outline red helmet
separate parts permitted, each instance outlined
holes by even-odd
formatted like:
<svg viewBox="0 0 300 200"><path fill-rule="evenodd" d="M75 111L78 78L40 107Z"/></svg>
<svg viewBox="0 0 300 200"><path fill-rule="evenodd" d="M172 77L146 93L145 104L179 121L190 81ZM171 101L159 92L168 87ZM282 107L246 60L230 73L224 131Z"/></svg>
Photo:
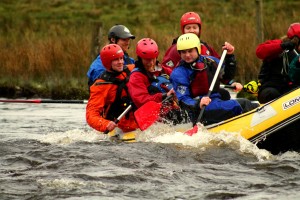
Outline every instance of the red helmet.
<svg viewBox="0 0 300 200"><path fill-rule="evenodd" d="M193 12L188 12L184 14L183 14L180 21L180 25L182 33L184 34L184 26L188 24L198 24L200 29L202 24L200 16L197 13Z"/></svg>
<svg viewBox="0 0 300 200"><path fill-rule="evenodd" d="M300 39L300 23L295 23L291 24L288 30L287 34L288 38L292 39L295 35L296 36Z"/></svg>
<svg viewBox="0 0 300 200"><path fill-rule="evenodd" d="M157 58L159 54L158 46L156 42L150 38L144 38L139 41L138 42L136 46L136 53L139 57L147 59Z"/></svg>
<svg viewBox="0 0 300 200"><path fill-rule="evenodd" d="M116 59L124 56L124 53L120 46L116 44L109 44L105 46L104 46L100 52L100 57L103 64L106 69L109 70L111 69L111 62Z"/></svg>

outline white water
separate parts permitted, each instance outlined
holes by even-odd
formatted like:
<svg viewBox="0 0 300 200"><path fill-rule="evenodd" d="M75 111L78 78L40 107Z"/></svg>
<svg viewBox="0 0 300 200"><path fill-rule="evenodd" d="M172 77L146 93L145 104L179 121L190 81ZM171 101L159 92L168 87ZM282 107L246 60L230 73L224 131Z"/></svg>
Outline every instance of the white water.
<svg viewBox="0 0 300 200"><path fill-rule="evenodd" d="M91 129L85 122L85 105L63 104L2 104L0 106L1 137L0 148L0 199L235 199L299 199L300 177L299 167L300 155L296 152L287 152L281 155L274 156L265 150L259 149L254 145L237 134L224 132L216 134L201 130L193 136L183 135L178 129L190 129L190 124L179 127L171 127L161 124L157 124L140 134L136 143L111 143L108 138Z"/></svg>

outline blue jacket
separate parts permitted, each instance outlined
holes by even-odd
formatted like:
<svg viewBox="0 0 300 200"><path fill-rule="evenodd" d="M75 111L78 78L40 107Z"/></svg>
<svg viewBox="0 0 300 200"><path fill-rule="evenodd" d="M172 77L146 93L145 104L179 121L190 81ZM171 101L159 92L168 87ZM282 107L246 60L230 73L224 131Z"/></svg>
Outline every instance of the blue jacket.
<svg viewBox="0 0 300 200"><path fill-rule="evenodd" d="M100 53L95 60L94 60L90 66L90 67L87 73L88 81L88 85L90 86L94 83L96 79L100 77L102 73L106 70L102 63L101 59L100 58ZM129 56L127 53L124 53L124 65L130 64L134 64L134 59L130 57ZM128 61L129 59L129 63Z"/></svg>
<svg viewBox="0 0 300 200"><path fill-rule="evenodd" d="M199 104L200 100L203 96L195 97L197 98L192 98L191 88L191 84L197 70L195 70L188 64L182 61L181 61L179 65L172 72L170 78L172 84L175 91L180 104L183 109L187 110L192 121L196 120L199 112L200 112L200 108ZM233 117L242 113L242 109L239 103L235 100L226 100L228 101L221 100L221 96L219 92L213 91L210 97L212 100L210 104L206 106L205 111L203 117L206 121L206 124L214 123ZM200 56L197 62L204 62L203 56ZM220 61L216 58L213 58L217 63ZM209 66L204 70L208 73Z"/></svg>

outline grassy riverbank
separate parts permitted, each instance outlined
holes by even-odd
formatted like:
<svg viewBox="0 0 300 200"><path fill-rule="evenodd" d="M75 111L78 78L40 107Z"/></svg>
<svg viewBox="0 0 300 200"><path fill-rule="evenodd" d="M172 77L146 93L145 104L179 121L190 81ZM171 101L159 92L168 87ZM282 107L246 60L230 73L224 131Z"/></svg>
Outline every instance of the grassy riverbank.
<svg viewBox="0 0 300 200"><path fill-rule="evenodd" d="M163 1L155 0L150 1L144 0L119 1L93 0L77 0L73 1L61 0L45 1L27 0L11 1L5 0L0 2L0 97L14 98L19 97L35 97L63 99L88 99L88 94L86 72L101 47L107 43L107 31L113 24L125 24L137 37L133 42L129 53L134 57L134 47L137 41L144 37L150 37L157 41L161 52L159 58L161 59L174 38L180 34L179 27L179 20L182 14L188 11L195 11L199 13L203 22L201 39L209 43L220 53L222 43L227 40L234 45L236 49L235 53L240 64L236 79L244 83L256 78L261 61L255 57L255 49L258 43L256 39L256 7L255 0L181 0L175 1L167 0ZM299 1L286 0L268 1L264 0L263 5L264 35L266 39L278 38L286 34L289 24L299 20L298 11L300 5Z"/></svg>

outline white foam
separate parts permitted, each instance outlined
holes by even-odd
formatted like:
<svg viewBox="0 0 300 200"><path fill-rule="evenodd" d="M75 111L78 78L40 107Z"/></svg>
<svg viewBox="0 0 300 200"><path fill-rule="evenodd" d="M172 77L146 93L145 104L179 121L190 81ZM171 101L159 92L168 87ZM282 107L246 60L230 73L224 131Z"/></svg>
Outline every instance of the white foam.
<svg viewBox="0 0 300 200"><path fill-rule="evenodd" d="M99 134L99 132L93 130L89 131L84 131L79 129L75 129L73 130L69 130L65 132L51 132L44 135L40 138L40 141L43 142L53 144L58 144L65 145L73 143L80 141L91 142L99 141L108 139L108 136L103 134Z"/></svg>
<svg viewBox="0 0 300 200"><path fill-rule="evenodd" d="M157 124L152 127L146 131L145 135L141 138L148 142L165 143L170 143L181 144L188 147L194 147L199 148L203 150L210 146L228 146L244 154L250 154L256 156L259 161L262 161L268 159L270 159L274 156L269 152L259 148L248 140L244 138L238 133L222 131L218 133L212 133L208 131L204 128L198 126L198 132L191 136L182 133L182 132L175 131L173 130L179 127L173 127L169 130L165 126L160 124ZM182 127L178 128L182 130ZM189 130L190 128L184 129ZM188 126L191 127L191 125Z"/></svg>

